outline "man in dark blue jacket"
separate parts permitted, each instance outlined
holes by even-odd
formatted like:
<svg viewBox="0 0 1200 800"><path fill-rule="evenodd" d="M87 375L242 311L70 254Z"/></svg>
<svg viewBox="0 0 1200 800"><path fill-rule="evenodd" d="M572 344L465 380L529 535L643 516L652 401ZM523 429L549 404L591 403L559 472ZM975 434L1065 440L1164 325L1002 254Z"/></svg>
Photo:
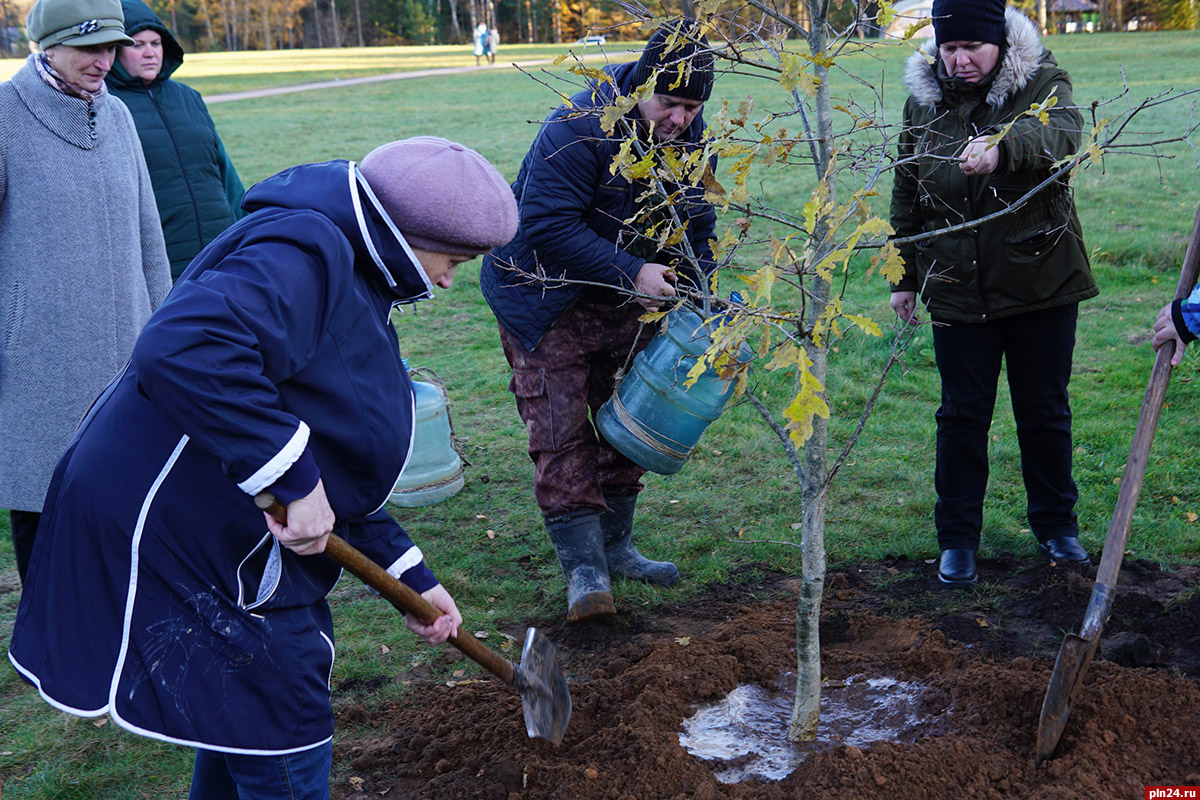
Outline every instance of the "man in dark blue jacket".
<svg viewBox="0 0 1200 800"><path fill-rule="evenodd" d="M697 186L671 186L675 210L686 225L687 246L660 249L652 233L663 220L664 202L656 186L628 180L611 167L629 131L635 131L644 149L672 148L684 155L704 146L702 108L712 91L714 58L695 22L683 19L656 30L637 62L607 67L607 76L559 107L542 125L513 185L521 214L517 237L485 258L480 286L499 323L502 345L514 373L510 387L529 432L529 454L535 465L535 495L567 582L569 622L616 614L609 574L670 586L680 577L673 563L647 560L631 546L632 519L644 469L623 456L597 434L592 419L612 393L615 373L648 342L652 332L638 318L676 295L678 281L703 291L713 266L710 244L716 214ZM616 98L640 97L610 136L601 127L601 114Z"/></svg>

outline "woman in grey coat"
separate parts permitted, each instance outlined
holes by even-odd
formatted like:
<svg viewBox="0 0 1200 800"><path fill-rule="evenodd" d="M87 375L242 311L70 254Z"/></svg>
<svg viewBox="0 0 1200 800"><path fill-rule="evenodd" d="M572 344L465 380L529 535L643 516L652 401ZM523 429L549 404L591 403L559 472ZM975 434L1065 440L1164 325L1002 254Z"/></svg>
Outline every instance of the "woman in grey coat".
<svg viewBox="0 0 1200 800"><path fill-rule="evenodd" d="M123 103L106 94L104 80L119 44L129 44L119 0L38 0L26 19L27 33L39 48L9 82L0 84L0 508L9 508L19 575L23 581L52 469L88 405L125 364L137 334L171 287L170 272L152 188L133 121Z"/></svg>

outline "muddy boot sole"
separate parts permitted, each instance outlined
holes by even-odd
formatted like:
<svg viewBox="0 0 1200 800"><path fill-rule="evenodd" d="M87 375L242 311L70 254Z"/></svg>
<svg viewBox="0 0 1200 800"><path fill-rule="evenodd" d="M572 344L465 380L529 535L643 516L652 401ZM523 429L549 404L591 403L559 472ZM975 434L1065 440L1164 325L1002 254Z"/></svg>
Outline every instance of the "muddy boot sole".
<svg viewBox="0 0 1200 800"><path fill-rule="evenodd" d="M573 623L590 621L616 615L616 609L613 597L610 592L591 592L580 597L569 609L566 620Z"/></svg>

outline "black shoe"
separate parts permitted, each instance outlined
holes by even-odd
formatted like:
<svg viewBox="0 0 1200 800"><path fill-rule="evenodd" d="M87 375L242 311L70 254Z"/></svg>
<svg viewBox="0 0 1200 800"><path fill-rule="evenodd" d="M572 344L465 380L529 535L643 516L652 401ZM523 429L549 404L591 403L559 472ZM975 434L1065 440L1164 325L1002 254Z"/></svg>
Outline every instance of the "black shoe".
<svg viewBox="0 0 1200 800"><path fill-rule="evenodd" d="M1053 562L1070 563L1082 563L1089 562L1089 557L1085 549L1081 546L1077 537L1073 536L1063 536L1039 544L1039 550Z"/></svg>
<svg viewBox="0 0 1200 800"><path fill-rule="evenodd" d="M977 579L977 572L975 560L975 551L970 549L948 549L942 551L939 563L938 578L940 582L948 586L957 587L964 587L974 585Z"/></svg>

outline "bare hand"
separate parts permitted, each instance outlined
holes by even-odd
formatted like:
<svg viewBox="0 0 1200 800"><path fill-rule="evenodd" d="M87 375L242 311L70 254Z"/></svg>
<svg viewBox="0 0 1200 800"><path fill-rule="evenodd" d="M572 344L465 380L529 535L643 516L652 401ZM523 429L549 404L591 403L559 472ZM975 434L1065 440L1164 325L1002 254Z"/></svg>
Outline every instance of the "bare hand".
<svg viewBox="0 0 1200 800"><path fill-rule="evenodd" d="M443 644L452 635L456 635L462 623L462 618L452 597L440 583L422 593L424 598L444 613L431 625L425 625L409 613L405 615L406 626L429 645Z"/></svg>
<svg viewBox="0 0 1200 800"><path fill-rule="evenodd" d="M1172 304L1168 304L1159 311L1153 326L1154 334L1152 342L1153 349L1157 352L1162 346L1171 341L1175 342L1175 349L1170 362L1172 366L1177 366L1181 363L1186 345L1178 334L1172 314Z"/></svg>
<svg viewBox="0 0 1200 800"><path fill-rule="evenodd" d="M999 164L999 145L989 145L987 136L979 136L968 141L959 155L960 168L963 173L970 176L984 175L993 173Z"/></svg>
<svg viewBox="0 0 1200 800"><path fill-rule="evenodd" d="M299 555L311 555L323 552L329 535L332 531L335 520L335 516L328 502L322 481L318 480L316 487L309 495L294 501L287 506L286 526L282 525L268 513L264 512L269 530L281 544Z"/></svg>
<svg viewBox="0 0 1200 800"><path fill-rule="evenodd" d="M916 311L916 293L912 291L898 291L891 294L890 303L891 306L901 321L912 324L919 322Z"/></svg>
<svg viewBox="0 0 1200 800"><path fill-rule="evenodd" d="M635 278L634 289L641 294L647 296L637 298L638 303L648 311L658 311L662 306L662 301L655 299L661 297L676 297L676 290L674 284L676 280L676 275L673 269L665 265L652 262L645 262Z"/></svg>

